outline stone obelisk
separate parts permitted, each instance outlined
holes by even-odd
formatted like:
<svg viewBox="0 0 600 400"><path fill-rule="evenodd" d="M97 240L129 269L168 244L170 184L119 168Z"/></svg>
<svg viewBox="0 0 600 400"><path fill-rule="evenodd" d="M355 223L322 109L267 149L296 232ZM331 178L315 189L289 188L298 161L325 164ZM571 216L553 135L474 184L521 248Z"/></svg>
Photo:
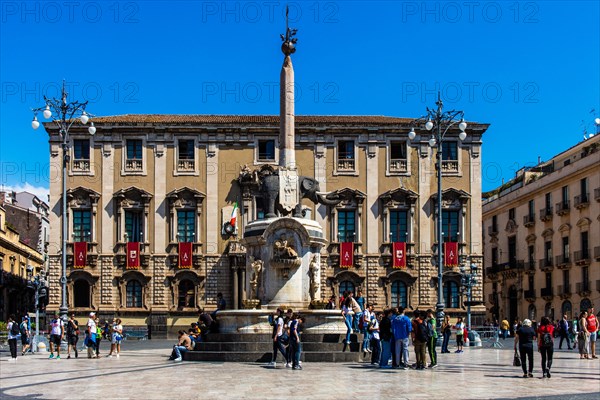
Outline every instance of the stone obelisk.
<svg viewBox="0 0 600 400"><path fill-rule="evenodd" d="M294 37L297 31L296 29L289 29L288 20L289 8L286 12L286 33L281 35L283 42L281 48L285 56L280 76L280 124L279 145L280 149L279 158L279 203L287 212L291 212L299 203L298 188L298 177L295 158L295 140L294 93L294 73L291 56L296 51L295 46L297 39Z"/></svg>

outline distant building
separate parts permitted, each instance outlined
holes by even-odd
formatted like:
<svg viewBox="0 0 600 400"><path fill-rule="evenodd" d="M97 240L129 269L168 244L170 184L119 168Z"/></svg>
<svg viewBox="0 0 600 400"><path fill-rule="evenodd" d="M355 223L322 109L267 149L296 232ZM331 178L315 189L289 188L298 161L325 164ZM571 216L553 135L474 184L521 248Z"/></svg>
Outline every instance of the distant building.
<svg viewBox="0 0 600 400"><path fill-rule="evenodd" d="M9 314L21 315L26 312L34 311L34 291L28 285L28 281L43 270L44 257L41 253L21 240L19 233L11 223L7 221L7 215L4 206L0 203L0 320L6 321Z"/></svg>
<svg viewBox="0 0 600 400"><path fill-rule="evenodd" d="M516 178L490 193L490 197L483 202L483 220L485 251L484 265L486 273L484 289L489 316L495 319L506 318L512 320L516 318L538 320L544 315L557 320L565 312L571 319L591 305L600 306L600 134L576 145L547 161L530 168L525 168L518 172Z"/></svg>

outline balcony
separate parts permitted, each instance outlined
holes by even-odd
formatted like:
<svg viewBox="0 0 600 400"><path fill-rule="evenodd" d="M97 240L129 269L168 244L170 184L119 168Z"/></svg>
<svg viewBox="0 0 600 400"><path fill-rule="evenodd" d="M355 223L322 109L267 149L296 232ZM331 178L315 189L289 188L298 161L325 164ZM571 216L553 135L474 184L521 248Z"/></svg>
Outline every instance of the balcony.
<svg viewBox="0 0 600 400"><path fill-rule="evenodd" d="M596 246L595 248L594 246L594 258L597 260L595 261L600 261L600 246Z"/></svg>
<svg viewBox="0 0 600 400"><path fill-rule="evenodd" d="M123 242L118 242L115 247L115 251L116 261L118 265L124 268L127 268L127 243ZM150 256L150 243L144 243L140 242L140 268L146 268L149 266Z"/></svg>
<svg viewBox="0 0 600 400"><path fill-rule="evenodd" d="M548 301L552 300L553 296L553 288L551 287L549 288L542 288L541 291L541 297Z"/></svg>
<svg viewBox="0 0 600 400"><path fill-rule="evenodd" d="M125 169L124 167L125 172L143 172L143 163L141 159L126 159L125 162Z"/></svg>
<svg viewBox="0 0 600 400"><path fill-rule="evenodd" d="M407 160L405 159L390 159L389 170L389 172L394 173L404 173L408 171L408 167Z"/></svg>
<svg viewBox="0 0 600 400"><path fill-rule="evenodd" d="M389 268L393 268L393 253L392 255L393 247L393 243L388 243L381 244L381 255L384 265ZM406 243L406 264L407 268L415 268L416 264L416 256L414 253L414 243Z"/></svg>
<svg viewBox="0 0 600 400"><path fill-rule="evenodd" d="M559 255L555 257L555 264L557 268L562 269L566 268L570 266L571 266L572 261L571 260L570 254L566 253L568 254Z"/></svg>
<svg viewBox="0 0 600 400"><path fill-rule="evenodd" d="M563 300L571 297L571 285L569 284L565 284L567 285L559 285L557 289L557 293L560 297Z"/></svg>
<svg viewBox="0 0 600 400"><path fill-rule="evenodd" d="M524 290L524 298L528 301L532 302L535 301L536 298L535 291L534 289Z"/></svg>
<svg viewBox="0 0 600 400"><path fill-rule="evenodd" d="M533 212L532 214L526 215L523 218L523 225L526 227L533 227L535 224L535 215Z"/></svg>
<svg viewBox="0 0 600 400"><path fill-rule="evenodd" d="M570 210L570 205L568 200L562 202L556 203L556 214L560 216L562 216L568 214Z"/></svg>
<svg viewBox="0 0 600 400"><path fill-rule="evenodd" d="M582 281L584 282L577 283L576 286L576 291L580 296L585 297L589 296L591 293L591 282L589 281Z"/></svg>
<svg viewBox="0 0 600 400"><path fill-rule="evenodd" d="M167 252L170 265L177 269L190 269L187 267L183 267L179 265L179 247L177 242L171 242L167 247ZM201 269L204 256L202 253L202 249L203 243L199 242L193 242L192 245L192 268Z"/></svg>
<svg viewBox="0 0 600 400"><path fill-rule="evenodd" d="M589 206L589 193L585 193L574 197L574 207L577 209L581 209L585 208Z"/></svg>
<svg viewBox="0 0 600 400"><path fill-rule="evenodd" d="M195 172L195 160L191 159L179 159L177 165L177 171L185 173L186 172Z"/></svg>
<svg viewBox="0 0 600 400"><path fill-rule="evenodd" d="M498 234L498 227L493 225L488 227L488 232L489 236L497 236Z"/></svg>
<svg viewBox="0 0 600 400"><path fill-rule="evenodd" d="M536 264L535 260L531 260L524 263L524 269L526 273L531 274L535 274Z"/></svg>
<svg viewBox="0 0 600 400"><path fill-rule="evenodd" d="M97 252L98 243L94 242L87 242L87 255L86 266L93 268L97 267L98 255L98 250ZM74 267L74 242L67 242L67 265L71 267L80 269L85 267Z"/></svg>
<svg viewBox="0 0 600 400"><path fill-rule="evenodd" d="M595 190L594 188L594 196L595 200L600 202L600 188L596 188Z"/></svg>
<svg viewBox="0 0 600 400"><path fill-rule="evenodd" d="M72 161L71 170L73 172L89 172L90 170L90 160L88 159L75 159Z"/></svg>
<svg viewBox="0 0 600 400"><path fill-rule="evenodd" d="M337 163L337 168L338 172L354 172L355 170L355 159L339 159Z"/></svg>
<svg viewBox="0 0 600 400"><path fill-rule="evenodd" d="M553 210L551 206L549 207L547 207L540 210L540 220L544 222L547 222L552 220L553 214Z"/></svg>
<svg viewBox="0 0 600 400"><path fill-rule="evenodd" d="M459 170L458 166L459 168L458 160L442 160L442 173L451 173L458 172Z"/></svg>
<svg viewBox="0 0 600 400"><path fill-rule="evenodd" d="M577 265L589 265L591 261L590 257L590 253L588 249L582 249L584 250L576 251L574 254L574 260Z"/></svg>
<svg viewBox="0 0 600 400"><path fill-rule="evenodd" d="M329 257L332 263L332 266L336 267L340 266L340 242L331 242L328 247ZM364 255L362 252L362 243L358 242L354 242L354 267L358 268L362 267Z"/></svg>
<svg viewBox="0 0 600 400"><path fill-rule="evenodd" d="M542 271L549 271L553 269L553 262L551 258L545 259L547 258L543 258L538 260L539 264L539 269Z"/></svg>

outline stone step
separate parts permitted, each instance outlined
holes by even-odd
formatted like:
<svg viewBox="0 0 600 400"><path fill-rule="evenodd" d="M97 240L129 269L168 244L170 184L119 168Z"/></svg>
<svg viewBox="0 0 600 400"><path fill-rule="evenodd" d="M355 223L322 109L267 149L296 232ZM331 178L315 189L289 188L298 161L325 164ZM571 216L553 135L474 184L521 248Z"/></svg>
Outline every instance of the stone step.
<svg viewBox="0 0 600 400"><path fill-rule="evenodd" d="M243 342L270 342L272 339L270 334L255 334L223 333L211 333L206 336L205 342L236 342L234 343ZM345 338L345 334L326 334L304 333L301 336L302 342L307 343L307 342L330 343L341 343ZM360 334L351 334L351 342L355 342L362 341L364 335Z"/></svg>
<svg viewBox="0 0 600 400"><path fill-rule="evenodd" d="M208 361L231 362L251 362L266 363L271 362L272 352L213 352L191 351L184 354L184 361ZM305 362L361 362L361 354L354 352L303 352L300 359ZM282 367L286 364L279 353L278 358L278 364Z"/></svg>
<svg viewBox="0 0 600 400"><path fill-rule="evenodd" d="M249 352L272 351L272 342L201 342L196 345L196 351L232 352ZM343 343L306 342L302 342L302 346L303 350L309 352L313 351L324 352L341 352L343 348ZM348 350L352 352L356 352L360 350L361 343L351 343Z"/></svg>

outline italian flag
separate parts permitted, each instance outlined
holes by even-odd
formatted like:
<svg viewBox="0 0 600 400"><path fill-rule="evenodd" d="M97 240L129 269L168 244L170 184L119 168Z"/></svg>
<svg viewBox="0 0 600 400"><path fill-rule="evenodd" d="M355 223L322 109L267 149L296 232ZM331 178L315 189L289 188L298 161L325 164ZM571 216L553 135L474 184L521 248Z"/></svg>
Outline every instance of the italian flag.
<svg viewBox="0 0 600 400"><path fill-rule="evenodd" d="M231 216L230 220L230 224L233 228L234 227L236 226L236 222L238 207L237 202L235 202L234 205Z"/></svg>

